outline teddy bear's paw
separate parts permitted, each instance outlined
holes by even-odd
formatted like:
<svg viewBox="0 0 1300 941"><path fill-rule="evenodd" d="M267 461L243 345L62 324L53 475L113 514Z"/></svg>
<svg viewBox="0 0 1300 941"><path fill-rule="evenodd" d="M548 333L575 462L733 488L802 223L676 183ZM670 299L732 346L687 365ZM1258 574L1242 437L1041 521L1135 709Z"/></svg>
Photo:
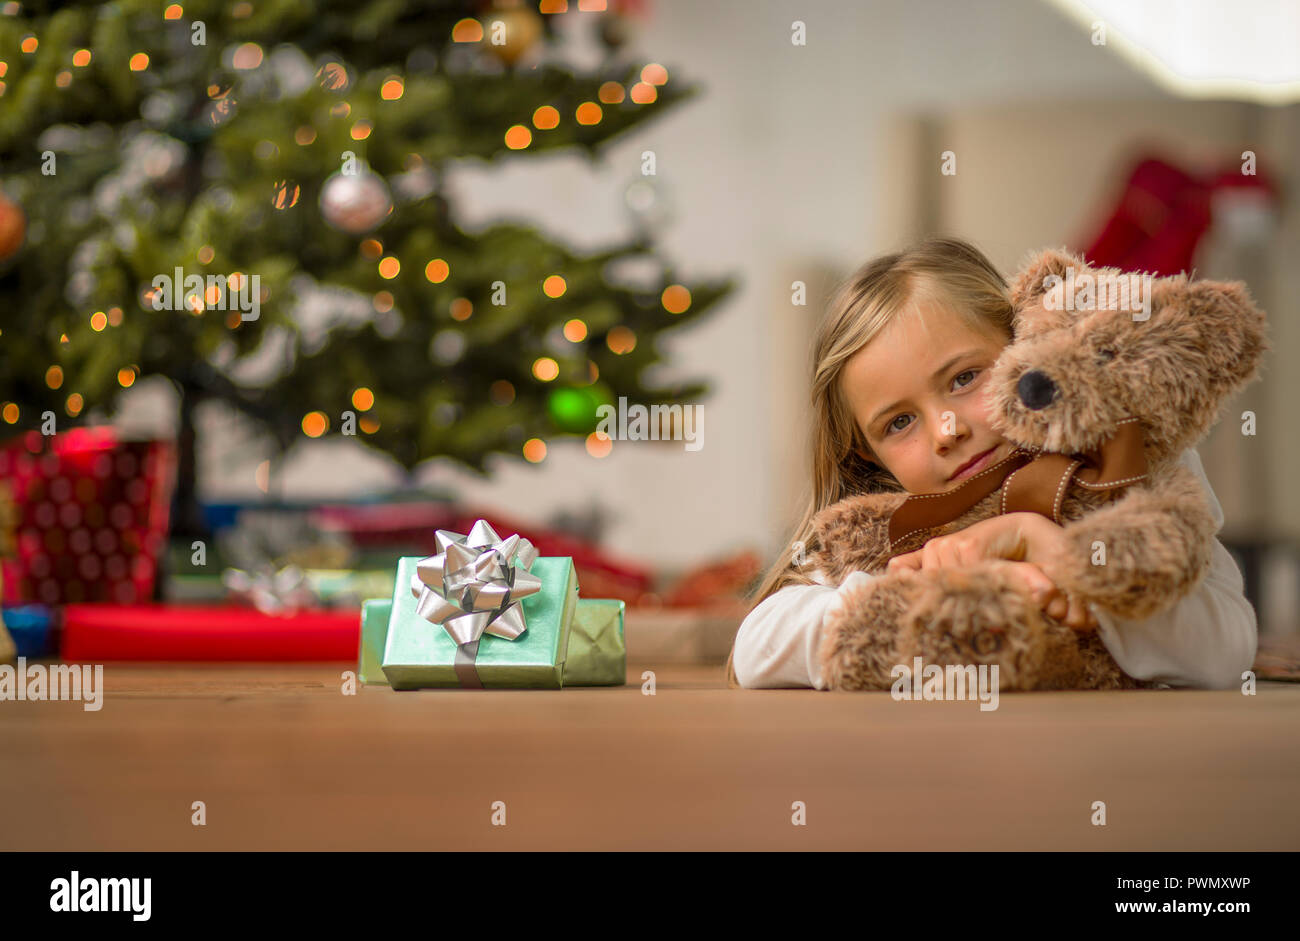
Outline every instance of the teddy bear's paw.
<svg viewBox="0 0 1300 941"><path fill-rule="evenodd" d="M1002 572L984 566L966 569L940 569L919 573L924 579L914 601L904 615L900 652L904 664L919 656L924 664L997 667L999 689L1038 689L1046 652L1047 620L1023 590Z"/></svg>
<svg viewBox="0 0 1300 941"><path fill-rule="evenodd" d="M909 572L874 575L856 571L845 579L824 617L818 659L824 680L829 688L851 690L888 689L893 683L891 670L899 661L899 624L912 599L916 573Z"/></svg>
<svg viewBox="0 0 1300 941"><path fill-rule="evenodd" d="M809 547L809 560L813 567L823 571L831 583L838 584L853 571L873 572L881 569L889 558L889 519L905 498L903 494L860 494L843 499L820 511L812 520L812 537Z"/></svg>
<svg viewBox="0 0 1300 941"><path fill-rule="evenodd" d="M1096 689L1100 690L1156 688L1158 684L1133 678L1124 672L1107 649L1096 631L1075 636L1075 644L1080 664L1079 680L1074 688Z"/></svg>

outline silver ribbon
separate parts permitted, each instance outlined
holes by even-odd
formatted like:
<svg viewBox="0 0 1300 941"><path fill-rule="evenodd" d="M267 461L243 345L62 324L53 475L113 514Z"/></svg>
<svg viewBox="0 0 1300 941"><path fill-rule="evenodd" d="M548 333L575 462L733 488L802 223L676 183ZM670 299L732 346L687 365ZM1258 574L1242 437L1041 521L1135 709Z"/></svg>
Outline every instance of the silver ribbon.
<svg viewBox="0 0 1300 941"><path fill-rule="evenodd" d="M473 665L480 639L484 633L510 640L518 638L528 627L519 599L540 592L542 580L526 571L539 554L531 542L515 533L503 541L484 519L477 520L467 536L439 529L435 536L440 553L420 560L411 580L411 591L417 600L416 611L422 618L442 626L457 645L456 671L465 686L480 686Z"/></svg>

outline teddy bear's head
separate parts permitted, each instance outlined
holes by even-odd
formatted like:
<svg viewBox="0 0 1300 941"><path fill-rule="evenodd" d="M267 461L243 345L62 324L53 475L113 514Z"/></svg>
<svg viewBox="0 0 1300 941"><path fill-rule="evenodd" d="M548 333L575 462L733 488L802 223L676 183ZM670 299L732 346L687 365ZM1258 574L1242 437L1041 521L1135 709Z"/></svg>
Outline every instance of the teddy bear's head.
<svg viewBox="0 0 1300 941"><path fill-rule="evenodd" d="M1014 339L1000 356L990 375L992 422L997 431L1019 446L1066 454L1091 450L1111 435L1121 420L1136 416L1144 433L1147 460L1153 464L1172 459L1205 436L1232 396L1256 376L1262 356L1268 349L1265 319L1241 282L1193 281L1183 275L1159 277L1091 266L1081 258L1063 251L1048 250L1037 252L1012 280L1011 297L1015 312Z"/></svg>

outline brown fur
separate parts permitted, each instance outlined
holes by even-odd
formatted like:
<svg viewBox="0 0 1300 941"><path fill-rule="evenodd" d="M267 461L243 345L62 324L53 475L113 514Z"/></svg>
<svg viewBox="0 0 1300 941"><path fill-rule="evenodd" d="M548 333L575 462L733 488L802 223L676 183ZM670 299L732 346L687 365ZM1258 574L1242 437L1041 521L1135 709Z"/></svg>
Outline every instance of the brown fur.
<svg viewBox="0 0 1300 941"><path fill-rule="evenodd" d="M1119 269L1096 269L1067 252L1039 251L1012 281L1011 295L1016 314L1016 334L991 371L993 426L1008 440L1030 449L1071 454L1094 449L1129 415L1141 420L1149 472L1145 481L1118 491L1098 492L1072 486L1061 507L1068 550L1052 562L1060 588L1121 618L1142 619L1168 609L1193 589L1209 568L1215 528L1206 497L1195 475L1177 463L1180 453L1204 438L1232 396L1256 377L1268 345L1265 319L1241 283L1190 281L1183 275L1153 279L1150 319L1133 320L1140 299L1127 310L1049 310L1043 301L1047 275L1120 275ZM1001 689L1107 689L1151 686L1124 674L1095 633L1078 634L1042 613L993 562L958 570L883 573L889 558L998 513L997 490L954 521L890 548L888 518L905 494L872 494L847 497L815 517L810 559L835 585L857 569L879 576L847 592L843 606L827 616L818 658L831 689L888 689L891 668L920 656L926 664L998 664ZM1057 397L1038 412L1025 408L1016 392L1020 376L1035 368L1055 382ZM1104 545L1105 565L1093 565L1094 546Z"/></svg>

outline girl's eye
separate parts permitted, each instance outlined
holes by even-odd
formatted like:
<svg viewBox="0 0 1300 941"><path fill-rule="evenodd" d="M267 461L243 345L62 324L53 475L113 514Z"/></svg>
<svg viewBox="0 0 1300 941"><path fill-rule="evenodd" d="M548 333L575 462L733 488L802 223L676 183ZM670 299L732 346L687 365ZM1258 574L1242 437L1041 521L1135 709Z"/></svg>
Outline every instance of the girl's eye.
<svg viewBox="0 0 1300 941"><path fill-rule="evenodd" d="M884 430L886 436L894 432L903 430L906 426L898 427L894 424L901 418L905 418L906 414L900 414L888 423ZM968 375L973 376L977 374L978 370L967 370L954 377L954 381ZM970 385L973 381L973 377L970 381L960 384L959 388L963 388Z"/></svg>

